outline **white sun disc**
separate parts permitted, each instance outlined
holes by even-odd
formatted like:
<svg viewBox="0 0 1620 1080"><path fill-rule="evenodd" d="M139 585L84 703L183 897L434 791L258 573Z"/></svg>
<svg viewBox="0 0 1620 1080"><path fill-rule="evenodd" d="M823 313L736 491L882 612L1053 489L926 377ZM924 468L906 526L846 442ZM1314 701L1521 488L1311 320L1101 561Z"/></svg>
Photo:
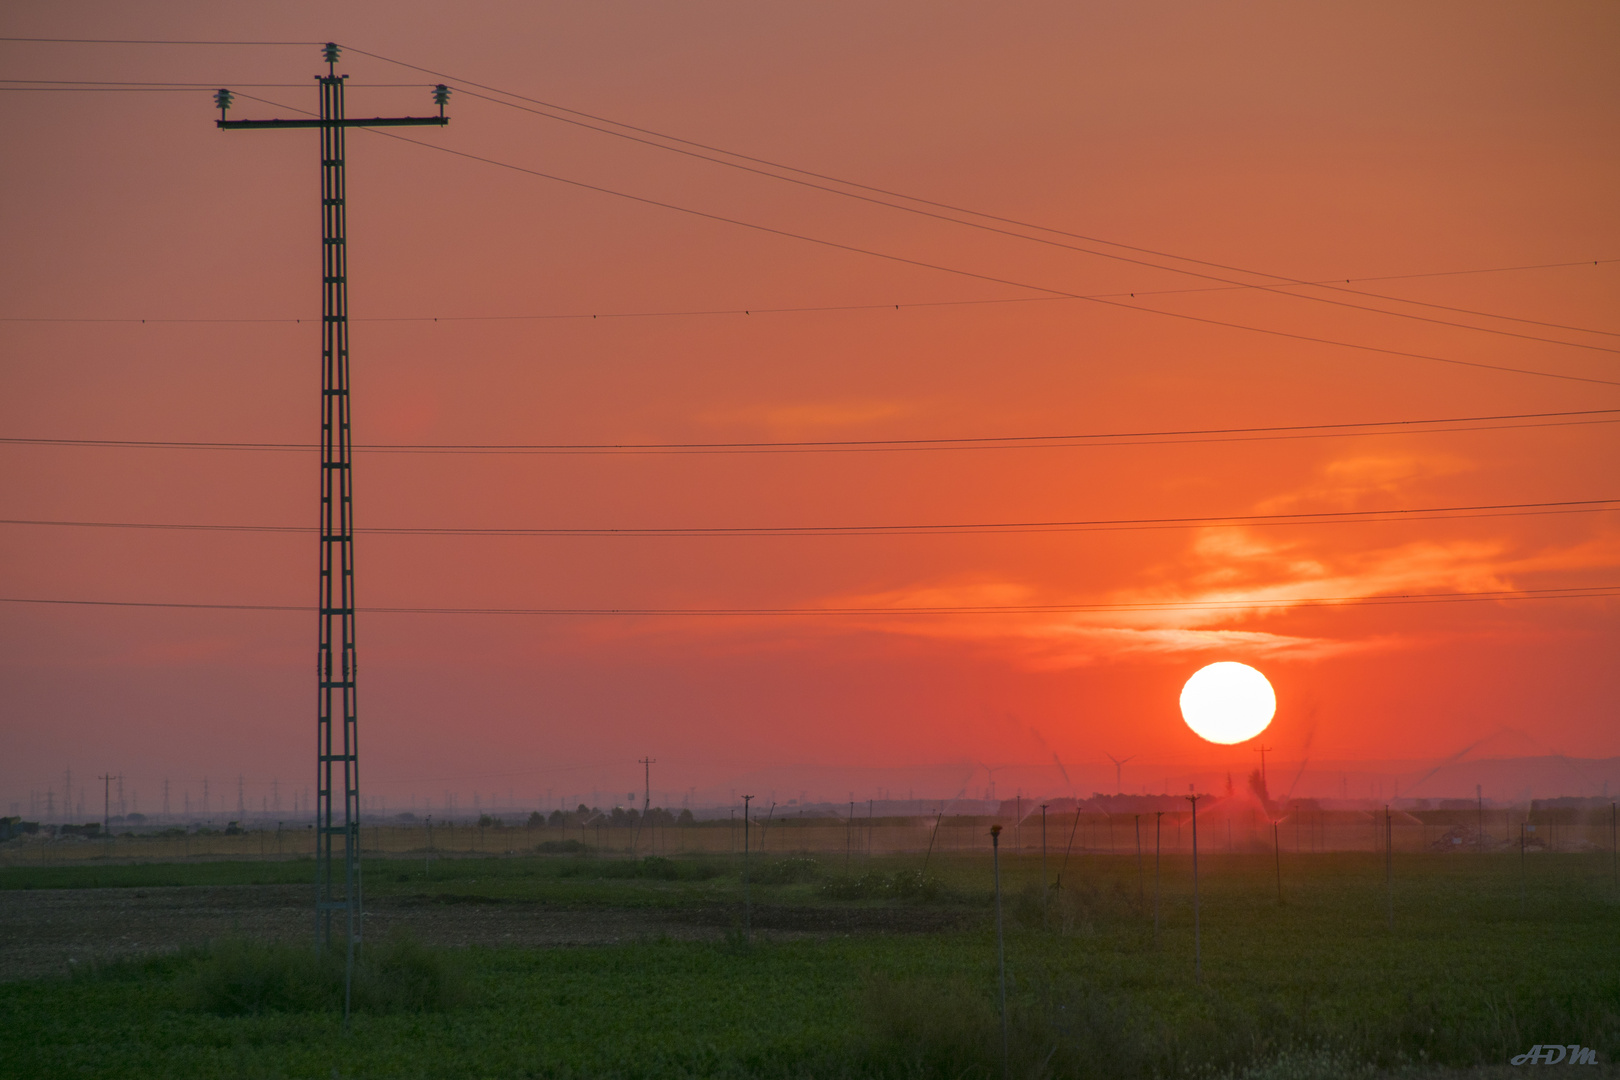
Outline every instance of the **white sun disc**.
<svg viewBox="0 0 1620 1080"><path fill-rule="evenodd" d="M1185 684L1180 695L1180 707L1185 721L1193 732L1208 741L1221 744L1235 744L1253 738L1268 727L1276 711L1276 699L1272 686L1263 674L1251 666L1237 662L1225 661L1208 665L1196 672Z"/></svg>

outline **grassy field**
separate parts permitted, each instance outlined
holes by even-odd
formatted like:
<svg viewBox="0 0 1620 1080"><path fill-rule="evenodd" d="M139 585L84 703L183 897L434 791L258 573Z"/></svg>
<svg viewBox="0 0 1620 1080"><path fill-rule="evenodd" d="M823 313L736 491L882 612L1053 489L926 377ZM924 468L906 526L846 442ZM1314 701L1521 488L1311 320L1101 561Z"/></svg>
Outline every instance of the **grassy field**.
<svg viewBox="0 0 1620 1080"><path fill-rule="evenodd" d="M977 855L934 855L924 880L916 857L790 863L778 857L754 868L753 898L766 911L892 913L895 932L742 938L719 927L708 941L647 940L590 948L432 950L406 941L368 942L358 1010L344 1033L332 967L306 950L226 941L143 959L84 965L72 976L0 984L0 1074L20 1076L513 1077L1000 1077L1001 1067L990 861ZM1190 862L1166 860L1158 939L1154 940L1152 859L1140 883L1134 858L1090 855L1069 860L1059 889L1042 889L1039 858L1021 857L1003 868L1012 1075L1022 1077L1238 1076L1323 1078L1501 1065L1538 1042L1594 1046L1605 1063L1620 1051L1620 916L1607 855L1534 856L1463 855L1396 854L1392 932L1381 857L1365 854L1284 857L1282 905L1270 857L1228 854L1201 859L1201 982L1194 982ZM722 857L632 861L568 857L369 861L367 897L421 897L575 910L741 908L737 862ZM231 887L308 882L309 862L287 862L10 867L0 871L0 904L9 890ZM909 915L952 915L946 931L904 932Z"/></svg>

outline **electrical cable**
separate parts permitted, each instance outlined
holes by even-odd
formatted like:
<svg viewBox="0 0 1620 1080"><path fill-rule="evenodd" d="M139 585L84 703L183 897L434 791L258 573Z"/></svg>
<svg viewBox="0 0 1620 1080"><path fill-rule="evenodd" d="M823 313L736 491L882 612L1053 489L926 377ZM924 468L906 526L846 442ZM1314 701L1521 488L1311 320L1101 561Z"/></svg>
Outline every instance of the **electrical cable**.
<svg viewBox="0 0 1620 1080"><path fill-rule="evenodd" d="M1258 333L1316 344L1322 344L1405 358L1597 385L1620 386L1618 381L1449 358L1340 341L1253 326L1077 294L896 255L762 225L575 180L488 157L407 138L391 132L362 128L367 132L437 152L644 204L835 249L1032 291L1203 324ZM248 94L240 97L311 116L310 111Z"/></svg>
<svg viewBox="0 0 1620 1080"><path fill-rule="evenodd" d="M31 84L22 86L0 85L0 90L77 91L158 91L191 92L201 89L216 89L215 83L155 82L132 82L77 80L45 80L0 78L0 83L18 83ZM348 88L427 88L430 84L414 83L410 84L388 83L347 83ZM303 89L307 84L234 84L235 86L259 89Z"/></svg>
<svg viewBox="0 0 1620 1080"><path fill-rule="evenodd" d="M1268 278L1295 286L1315 286L1384 301L1438 309L1476 316L1610 336L1620 336L1620 332L1597 330L1472 310L1344 288L1319 282L1312 282L1283 275L1240 267L1113 241L1017 220L906 194L787 165L670 135L536 99L471 80L459 78L352 46L344 46L348 51L374 59L461 83L463 92L472 96L485 97L466 90L465 86L474 86L487 91L610 125L673 142L786 171L905 200L999 222L1113 247L1233 272ZM203 45L280 46L325 44L317 42L168 40L164 39L112 39L0 37L0 41L9 42L152 45ZM1475 327L1429 319L1423 320L1488 333L1495 333L1581 348L1602 348L1578 343L1560 342L1481 327ZM1302 299L1316 300L1320 302L1337 303L1324 298L1288 292L1264 285L1230 282L1240 288L1256 288ZM1343 305L1391 316L1424 319L1419 316L1350 304ZM988 228L977 223L967 222L930 213L928 216L949 220L968 227ZM804 183L795 179L754 169L749 171L788 182ZM645 139L634 140L672 152L689 153L674 147L664 146ZM848 197L881 202L851 193L824 187L820 189ZM623 133L583 124L603 133L623 138L634 138ZM1164 270L1204 277L1210 276L1179 268L1159 266ZM1140 262L1109 253L1088 251L1086 253L1108 258ZM711 158L704 159L733 168L748 168L735 163ZM484 99L518 109L524 108L510 102L488 97ZM928 213L914 208L881 203L907 212ZM1007 234L1031 241L1049 243L1040 238L1011 233ZM570 123L579 123L563 117L550 116L551 118ZM551 116L544 112L536 115ZM532 113L536 110L523 109ZM1005 232L998 229L992 231Z"/></svg>
<svg viewBox="0 0 1620 1080"><path fill-rule="evenodd" d="M793 537L816 536L903 536L1222 528L1455 520L1489 517L1542 516L1552 514L1613 512L1620 509L1620 498L1526 503L1452 506L1375 510L1150 518L913 524L632 528L356 527L353 532L360 535L532 537ZM319 531L312 526L117 522L33 519L0 519L0 525L146 530L306 534Z"/></svg>
<svg viewBox="0 0 1620 1080"><path fill-rule="evenodd" d="M767 226L580 181L480 155L407 138L391 132L361 128L371 134L422 147L429 150L644 204L782 237L907 265L1127 310L1288 339L1398 357L1573 382L1620 387L1620 381L1450 358L1323 338L1098 298L929 262Z"/></svg>
<svg viewBox="0 0 1620 1080"><path fill-rule="evenodd" d="M948 204L788 165L628 124L480 83L452 76L351 46L345 46L352 52L385 62L462 84L458 89L469 96L479 96L464 88L470 86L537 105L637 133L757 164L887 196L1002 223L1068 237L1120 249L1227 271L1268 278L1295 286L1314 286L1386 301L1450 311L1456 313L1609 336L1620 336L1620 332L1597 330L1472 310L1345 288L1326 282L1313 282L1288 276L1250 269L1108 240ZM536 113L560 121L678 153L688 152L642 139L545 113ZM711 158L703 158L719 164L768 176L790 183L804 183L791 177L782 176ZM851 198L866 198L852 193L821 188ZM947 219L969 227L984 227L972 222L963 222L958 219ZM899 206L894 208L919 214L926 213L910 207ZM1091 252L1105 258L1124 258L1107 253ZM499 103L517 109L524 108L501 100ZM1172 272L1194 273L1176 268L1164 267ZM1265 288L1257 285L1243 285L1242 287ZM1402 313L1384 312L1397 317ZM1037 238L1027 237L1022 238L1040 242ZM1322 298L1300 297L1310 299Z"/></svg>
<svg viewBox="0 0 1620 1080"><path fill-rule="evenodd" d="M869 196L843 191L821 184L789 177L641 139L528 108L471 91L461 90L467 96L624 138L647 145L752 173L873 204L1048 246L1212 281L1234 288L1256 290L1303 301L1319 303L1449 327L1543 343L1620 354L1614 347L1564 341L1487 327L1474 326L1407 312L1394 311L1318 296L1297 293L1272 285L1241 282L1204 272L1194 271L1081 247L1071 244L952 217L948 215L905 206ZM1292 285L1304 285L1308 282L1283 279ZM1591 333L1610 334L1606 331L1585 331ZM1518 321L1507 316L1490 316ZM1258 271L1238 271L1255 275Z"/></svg>
<svg viewBox="0 0 1620 1080"><path fill-rule="evenodd" d="M0 82L10 83L78 85L194 88L217 89L217 82L146 81L123 80L51 79L28 79L0 77ZM433 84L419 83L361 83L345 82L348 88L425 88ZM233 86L252 88L284 88L299 89L308 88L309 83L294 83L266 84L247 84L233 83Z"/></svg>
<svg viewBox="0 0 1620 1080"><path fill-rule="evenodd" d="M530 608L387 606L355 608L356 613L382 614L561 616L603 617L608 616L863 616L867 617L957 615L1098 613L1114 612L1275 609L1279 608L1397 606L1444 603L1611 598L1620 595L1620 584L1526 590L1295 598L1282 600L1225 600L1099 604L894 606L798 608ZM0 597L0 603L47 605L206 610L238 610L310 613L318 610L310 605L220 604Z"/></svg>
<svg viewBox="0 0 1620 1080"><path fill-rule="evenodd" d="M198 46L321 46L328 43L312 41L205 40L145 39L103 39L0 36L0 42L11 43L63 43L80 44Z"/></svg>
<svg viewBox="0 0 1620 1080"><path fill-rule="evenodd" d="M827 313L831 311L898 311L921 308L976 308L985 304L1030 304L1072 300L1067 296L1003 296L978 300L928 300L909 303L851 304L812 304L795 308L690 308L683 311L602 311L598 313L520 314L516 316L349 316L349 322L548 322L575 319L666 319L670 317L714 316L769 316L773 314ZM162 319L158 317L0 316L0 322L132 322L159 324L300 324L317 320L283 316L266 319ZM1583 259L1575 262L1538 262L1529 266L1499 266L1470 270L1438 270L1429 274L1384 274L1377 277L1356 277L1345 282L1378 282L1469 274L1505 274L1519 270L1545 270L1576 266L1600 266L1620 259ZM1205 285L1195 288L1144 288L1116 293L1089 293L1078 300L1117 300L1123 296L1183 296L1239 290L1247 285ZM1591 330L1592 334L1602 334L1602 330Z"/></svg>
<svg viewBox="0 0 1620 1080"><path fill-rule="evenodd" d="M448 454L453 455L690 455L852 453L1029 449L1066 449L1248 442L1534 429L1539 428L1605 425L1620 422L1619 410L1584 410L1570 413L1514 414L1446 420L1400 421L1131 433L970 437L948 439L783 441L779 442L602 444L356 444L351 448L358 453ZM0 437L0 445L96 448L314 453L319 444L162 441ZM1475 424L1471 426L1427 427L1421 425L1565 416L1607 416L1601 419ZM1343 430L1381 426L1392 430Z"/></svg>
<svg viewBox="0 0 1620 1080"><path fill-rule="evenodd" d="M766 307L539 314L468 315L350 316L350 323L407 323L606 320L679 317L754 316L777 314L904 310L951 307L1061 302L1073 299L1108 299L1212 293L1240 290L1248 286L1206 286L1190 288L1125 291L1078 296L1045 296L909 302ZM87 324L299 324L318 321L314 318L282 317L212 318L126 317L50 317L0 316L0 323ZM1615 263L1620 258L1493 268L1359 278L1346 280L1401 280L1410 278L1522 271Z"/></svg>

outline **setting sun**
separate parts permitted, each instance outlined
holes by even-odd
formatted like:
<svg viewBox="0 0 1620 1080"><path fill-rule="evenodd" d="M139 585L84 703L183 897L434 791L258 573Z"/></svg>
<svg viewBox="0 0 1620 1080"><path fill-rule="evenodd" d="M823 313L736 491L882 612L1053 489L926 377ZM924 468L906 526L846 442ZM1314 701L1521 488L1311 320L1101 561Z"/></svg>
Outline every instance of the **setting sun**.
<svg viewBox="0 0 1620 1080"><path fill-rule="evenodd" d="M1223 744L1235 744L1252 738L1268 727L1276 711L1275 692L1261 671L1242 663L1228 661L1207 665L1188 679L1181 692L1180 705L1185 722L1198 735L1208 741Z"/></svg>

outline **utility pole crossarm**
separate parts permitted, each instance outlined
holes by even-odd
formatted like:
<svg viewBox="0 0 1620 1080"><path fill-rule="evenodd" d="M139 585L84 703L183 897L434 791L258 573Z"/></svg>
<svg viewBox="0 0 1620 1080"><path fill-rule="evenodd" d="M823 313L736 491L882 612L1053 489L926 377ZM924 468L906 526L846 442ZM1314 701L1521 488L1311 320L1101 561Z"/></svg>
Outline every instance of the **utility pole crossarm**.
<svg viewBox="0 0 1620 1080"><path fill-rule="evenodd" d="M316 119L216 120L216 126L223 129L310 128L345 127L422 126L448 126L449 117L376 117L367 119Z"/></svg>

